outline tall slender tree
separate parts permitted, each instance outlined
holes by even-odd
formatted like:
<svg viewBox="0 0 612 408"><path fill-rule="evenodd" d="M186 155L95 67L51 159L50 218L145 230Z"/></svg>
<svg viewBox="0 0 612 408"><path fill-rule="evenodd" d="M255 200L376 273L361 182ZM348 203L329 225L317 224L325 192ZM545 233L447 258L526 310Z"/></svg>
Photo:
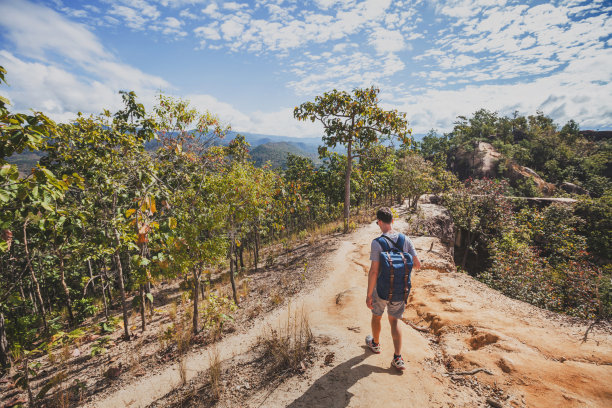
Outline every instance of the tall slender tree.
<svg viewBox="0 0 612 408"><path fill-rule="evenodd" d="M325 132L323 139L325 146L320 153L328 147L336 147L339 143L347 148L347 161L345 175L344 202L344 232L347 233L349 229L350 201L350 184L353 161L374 143L378 143L383 138L390 138L395 137L404 143L409 143L409 137L411 131L405 118L405 113L400 113L395 110L385 110L379 107L378 95L380 90L374 87L362 89L354 89L352 93L334 90L315 97L315 102L306 102L294 109L294 117L299 120L319 121L323 124Z"/></svg>

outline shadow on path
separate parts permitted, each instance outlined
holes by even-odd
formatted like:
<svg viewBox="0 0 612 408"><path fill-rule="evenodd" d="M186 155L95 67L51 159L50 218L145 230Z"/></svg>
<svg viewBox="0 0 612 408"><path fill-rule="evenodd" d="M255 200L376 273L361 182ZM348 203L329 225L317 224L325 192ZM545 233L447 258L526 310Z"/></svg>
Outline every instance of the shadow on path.
<svg viewBox="0 0 612 408"><path fill-rule="evenodd" d="M390 375L401 375L401 373L389 367L387 369L367 364L358 365L363 361L373 354L363 345L364 353L338 365L326 374L315 381L315 383L302 395L286 407L290 408L307 407L321 407L338 408L348 406L353 395L349 390L354 384L373 373L386 373Z"/></svg>

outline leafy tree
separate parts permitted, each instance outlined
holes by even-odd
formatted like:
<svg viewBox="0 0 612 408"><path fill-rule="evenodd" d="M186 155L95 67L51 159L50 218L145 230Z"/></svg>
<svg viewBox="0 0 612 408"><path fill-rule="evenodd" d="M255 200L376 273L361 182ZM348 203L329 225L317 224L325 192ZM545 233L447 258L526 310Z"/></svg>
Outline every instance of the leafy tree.
<svg viewBox="0 0 612 408"><path fill-rule="evenodd" d="M505 196L507 189L507 183L489 179L475 180L466 180L465 186L444 195L444 202L452 216L455 226L466 232L465 249L461 263L461 265L465 269L469 253L476 250L475 243L485 246L500 233L500 229L511 216L512 204Z"/></svg>
<svg viewBox="0 0 612 408"><path fill-rule="evenodd" d="M0 288L0 364L5 368L9 363L4 312L8 310L7 302L11 297L16 286L20 287L27 271L35 284L39 303L41 300L40 287L33 268L28 245L27 228L30 218L35 214L42 216L51 216L55 214L58 202L62 199L72 180L70 176L59 178L44 166L38 165L32 169L31 174L20 179L16 165L8 163L7 159L15 153L38 150L46 146L50 135L56 130L56 124L40 112L35 112L31 115L11 113L8 107L11 102L0 94L0 204L2 208L0 215L0 254L7 255L8 271L2 266L2 271L9 274L3 276ZM0 84L5 83L6 70L0 65ZM44 308L41 306L41 315L45 331L47 327ZM19 239L18 243L23 244L23 248L16 248L13 244L15 238ZM23 232L21 237L14 237L16 231ZM20 253L18 258L11 251ZM18 259L26 261L24 262L13 262Z"/></svg>
<svg viewBox="0 0 612 408"><path fill-rule="evenodd" d="M345 234L349 229L350 195L350 185L353 160L361 156L361 152L378 142L383 137L396 136L400 141L408 142L408 136L411 132L407 127L408 123L405 119L405 115L396 111L386 111L378 106L379 102L378 97L379 89L372 87L364 89L355 89L352 94L342 91L333 90L315 98L315 102L306 102L295 108L293 116L299 120L319 121L323 124L325 132L323 141L327 147L335 147L339 144L346 146L347 152L347 161L344 186L344 228Z"/></svg>
<svg viewBox="0 0 612 408"><path fill-rule="evenodd" d="M193 334L199 333L199 299L202 276L224 257L228 244L223 235L223 230L226 213L224 193L227 189L222 173L225 156L223 150L213 148L216 142L226 134L229 128L221 125L219 118L209 112L201 113L189 106L190 102L160 95L158 104L155 108L157 127L161 134L160 138L162 145L157 155L159 166L159 177L169 191L166 204L168 211L167 220L168 234L165 245L171 264L176 267L181 274L191 275L191 281L193 308ZM157 257L159 261L165 263L165 259Z"/></svg>

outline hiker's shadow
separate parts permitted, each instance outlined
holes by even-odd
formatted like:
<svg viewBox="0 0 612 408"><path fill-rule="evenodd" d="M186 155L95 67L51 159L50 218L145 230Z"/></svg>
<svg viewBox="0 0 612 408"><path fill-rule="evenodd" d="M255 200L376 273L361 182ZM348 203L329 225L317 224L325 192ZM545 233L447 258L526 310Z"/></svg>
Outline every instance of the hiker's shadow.
<svg viewBox="0 0 612 408"><path fill-rule="evenodd" d="M301 396L286 407L290 408L307 407L329 407L338 408L348 406L353 395L348 390L356 383L373 373L386 373L392 375L401 375L401 373L391 368L383 368L368 364L359 364L372 354L364 345L364 353L338 365L326 374L315 381L315 383Z"/></svg>

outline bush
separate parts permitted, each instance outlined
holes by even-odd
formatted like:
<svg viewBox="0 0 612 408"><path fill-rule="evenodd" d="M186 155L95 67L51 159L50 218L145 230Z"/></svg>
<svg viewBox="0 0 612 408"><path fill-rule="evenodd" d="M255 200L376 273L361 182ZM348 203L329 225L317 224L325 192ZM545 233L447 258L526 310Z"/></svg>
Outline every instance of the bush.
<svg viewBox="0 0 612 408"><path fill-rule="evenodd" d="M491 257L491 267L480 277L485 283L507 295L549 310L586 318L607 317L611 308L609 274L604 273L604 269L591 262L586 247L585 239L576 232L576 225L581 225L582 220L574 216L571 207L553 205L541 211L529 208L521 210L506 225L501 235L488 244Z"/></svg>
<svg viewBox="0 0 612 408"><path fill-rule="evenodd" d="M76 318L79 323L84 321L87 317L94 316L98 311L98 307L93 304L93 299L89 298L83 298L81 299L76 299L73 304L74 309L76 313Z"/></svg>

